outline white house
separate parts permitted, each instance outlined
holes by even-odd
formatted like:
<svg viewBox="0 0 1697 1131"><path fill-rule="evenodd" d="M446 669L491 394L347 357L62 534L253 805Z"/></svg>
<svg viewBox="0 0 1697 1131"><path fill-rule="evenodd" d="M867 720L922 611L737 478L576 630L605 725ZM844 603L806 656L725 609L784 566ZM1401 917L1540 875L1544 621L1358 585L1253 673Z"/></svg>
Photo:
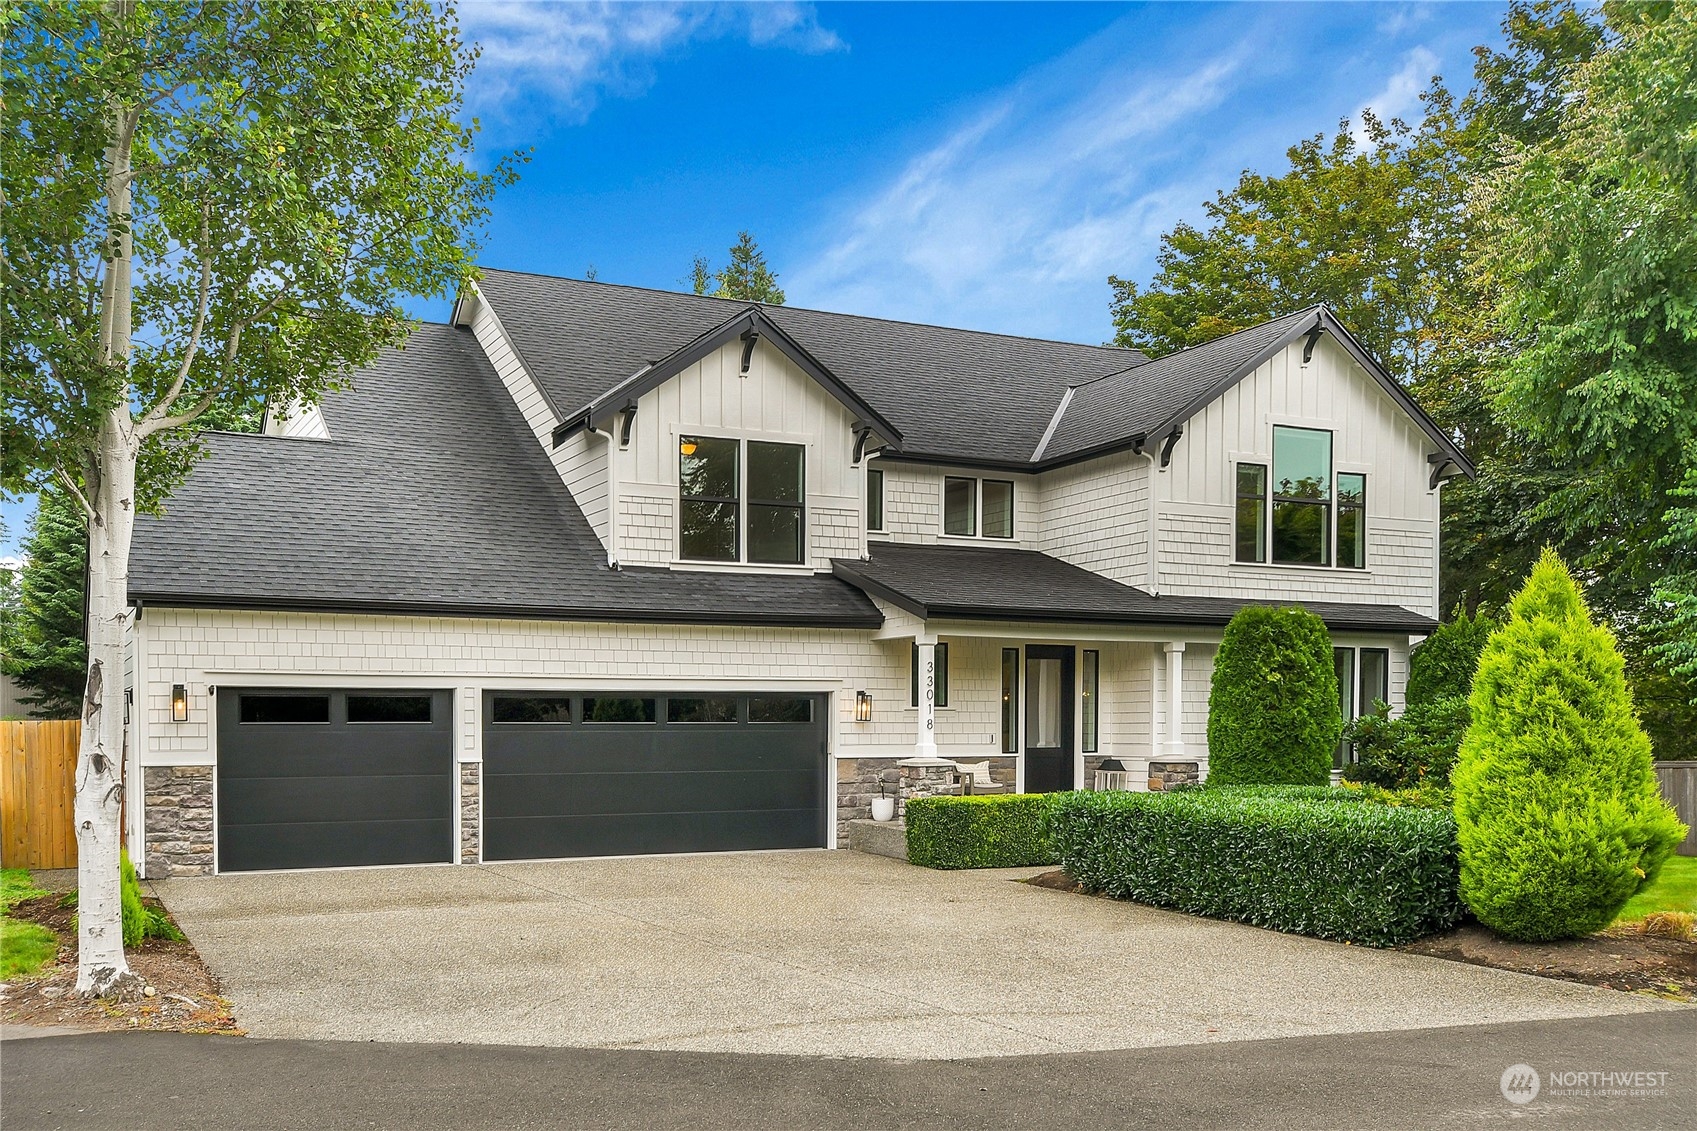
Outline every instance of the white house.
<svg viewBox="0 0 1697 1131"><path fill-rule="evenodd" d="M899 759L988 761L992 775L1026 792L1087 786L1101 761L1116 757L1139 782L1205 774L1207 685L1223 625L1246 603L1305 604L1332 631L1346 714L1401 698L1409 644L1433 628L1438 611L1439 492L1445 479L1472 471L1465 456L1324 308L1312 308L1153 362L1140 353L489 270L444 325L425 325L317 409L269 414L264 435L222 435L161 518L139 521L129 586L134 605L131 781L144 781L126 835L149 874L835 845Z"/></svg>

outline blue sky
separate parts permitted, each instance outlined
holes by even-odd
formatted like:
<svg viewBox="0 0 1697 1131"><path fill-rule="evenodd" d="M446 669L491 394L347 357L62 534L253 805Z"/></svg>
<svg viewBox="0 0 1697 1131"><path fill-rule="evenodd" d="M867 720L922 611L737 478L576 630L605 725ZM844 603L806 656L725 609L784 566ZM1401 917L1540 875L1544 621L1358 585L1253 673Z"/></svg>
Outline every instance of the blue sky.
<svg viewBox="0 0 1697 1131"><path fill-rule="evenodd" d="M1149 279L1162 232L1202 215L1201 203L1247 168L1276 173L1288 146L1370 106L1386 114L1413 113L1429 76L1441 73L1458 92L1468 85L1474 44L1499 42L1503 4L675 4L463 2L462 25L484 50L468 94L486 153L533 148L519 182L498 197L481 259L492 267L581 276L593 265L601 281L681 290L693 255L720 260L742 227L755 233L792 304L1091 343L1110 337L1108 273ZM31 507L7 501L1 553L14 553ZM417 302L415 314L441 320L446 302Z"/></svg>

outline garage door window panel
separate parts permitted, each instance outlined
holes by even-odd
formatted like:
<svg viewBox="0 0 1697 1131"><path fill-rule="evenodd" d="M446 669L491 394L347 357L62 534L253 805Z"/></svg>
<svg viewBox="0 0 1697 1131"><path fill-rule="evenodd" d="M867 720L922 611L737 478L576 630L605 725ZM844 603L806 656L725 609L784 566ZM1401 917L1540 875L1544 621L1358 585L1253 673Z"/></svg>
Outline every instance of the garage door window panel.
<svg viewBox="0 0 1697 1131"><path fill-rule="evenodd" d="M667 720L671 723L709 723L732 724L739 722L739 701L733 697L683 697L667 699Z"/></svg>
<svg viewBox="0 0 1697 1131"><path fill-rule="evenodd" d="M570 724L572 720L572 700L570 696L517 696L497 695L492 698L491 709L491 721L500 724Z"/></svg>
<svg viewBox="0 0 1697 1131"><path fill-rule="evenodd" d="M656 700L651 698L586 697L583 701L583 723L654 723L657 717Z"/></svg>
<svg viewBox="0 0 1697 1131"><path fill-rule="evenodd" d="M755 697L750 699L750 722L756 724L779 723L811 723L813 719L813 700L807 698Z"/></svg>
<svg viewBox="0 0 1697 1131"><path fill-rule="evenodd" d="M347 700L347 721L352 724L391 723L431 723L431 697L427 695L348 695Z"/></svg>
<svg viewBox="0 0 1697 1131"><path fill-rule="evenodd" d="M240 722L244 724L275 724L328 723L330 719L330 701L328 695L259 695L243 693L239 695Z"/></svg>

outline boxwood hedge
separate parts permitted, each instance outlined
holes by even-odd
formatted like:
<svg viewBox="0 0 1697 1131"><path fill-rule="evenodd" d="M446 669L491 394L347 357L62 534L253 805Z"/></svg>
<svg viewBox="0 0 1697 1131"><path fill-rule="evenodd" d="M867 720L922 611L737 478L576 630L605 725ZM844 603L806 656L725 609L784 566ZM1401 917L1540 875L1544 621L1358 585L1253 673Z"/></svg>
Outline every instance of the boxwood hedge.
<svg viewBox="0 0 1697 1131"><path fill-rule="evenodd" d="M910 863L940 869L957 869L1031 866L1057 863L1057 857L1043 832L1041 818L1052 799L1066 794L1004 794L959 797L943 796L914 799L906 805L907 850Z"/></svg>
<svg viewBox="0 0 1697 1131"><path fill-rule="evenodd" d="M1209 788L1165 793L1078 793L1057 795L1044 822L1051 846L1070 875L1087 889L1118 898L1310 936L1380 946L1394 946L1454 925L1460 917L1455 821L1448 812L1374 804L1352 790L1297 788Z"/></svg>

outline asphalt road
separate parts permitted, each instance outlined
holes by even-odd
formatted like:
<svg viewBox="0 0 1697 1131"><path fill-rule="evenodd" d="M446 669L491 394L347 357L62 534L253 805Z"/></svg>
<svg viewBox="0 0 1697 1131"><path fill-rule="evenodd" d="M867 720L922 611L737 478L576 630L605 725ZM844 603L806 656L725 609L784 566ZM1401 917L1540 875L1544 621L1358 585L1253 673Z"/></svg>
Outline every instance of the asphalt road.
<svg viewBox="0 0 1697 1131"><path fill-rule="evenodd" d="M410 1131L479 1128L801 1129L806 1128L1135 1128L1431 1128L1490 1126L1531 1118L1542 1128L1697 1128L1697 1009L1665 1013L964 1061L890 1061L690 1052L331 1042L117 1033L44 1038L0 1043L0 1120L8 1131L51 1129L395 1128ZM1666 1072L1665 1095L1605 1097L1542 1096L1521 1108L1505 1101L1498 1087L1505 1067L1526 1062L1540 1072Z"/></svg>

